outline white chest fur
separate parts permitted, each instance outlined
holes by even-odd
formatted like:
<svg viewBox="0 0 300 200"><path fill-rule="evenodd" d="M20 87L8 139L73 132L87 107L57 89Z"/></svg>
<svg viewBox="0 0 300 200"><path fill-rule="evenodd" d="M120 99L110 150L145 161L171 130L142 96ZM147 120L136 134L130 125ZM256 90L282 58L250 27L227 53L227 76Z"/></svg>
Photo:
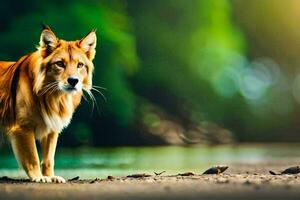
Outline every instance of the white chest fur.
<svg viewBox="0 0 300 200"><path fill-rule="evenodd" d="M67 114L62 115L58 112L53 112L49 113L47 112L43 112L41 113L42 121L43 123L37 127L36 132L36 138L41 138L50 133L50 132L54 132L59 133L65 128L68 126L72 118L74 108L73 107L72 97L70 96L69 96L64 104L64 108Z"/></svg>
<svg viewBox="0 0 300 200"><path fill-rule="evenodd" d="M47 128L51 130L52 131L57 132L61 132L63 128L67 127L71 121L72 115L71 116L63 117L63 118L56 114L53 114L50 116L46 114L44 114L43 117L44 122Z"/></svg>

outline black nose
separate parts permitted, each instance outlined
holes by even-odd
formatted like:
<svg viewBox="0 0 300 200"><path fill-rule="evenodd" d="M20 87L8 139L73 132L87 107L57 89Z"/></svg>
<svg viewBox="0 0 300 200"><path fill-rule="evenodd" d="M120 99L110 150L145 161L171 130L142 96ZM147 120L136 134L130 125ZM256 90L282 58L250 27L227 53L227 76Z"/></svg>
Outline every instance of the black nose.
<svg viewBox="0 0 300 200"><path fill-rule="evenodd" d="M73 87L75 87L79 80L77 79L79 78L73 77L69 77L67 80L69 84Z"/></svg>

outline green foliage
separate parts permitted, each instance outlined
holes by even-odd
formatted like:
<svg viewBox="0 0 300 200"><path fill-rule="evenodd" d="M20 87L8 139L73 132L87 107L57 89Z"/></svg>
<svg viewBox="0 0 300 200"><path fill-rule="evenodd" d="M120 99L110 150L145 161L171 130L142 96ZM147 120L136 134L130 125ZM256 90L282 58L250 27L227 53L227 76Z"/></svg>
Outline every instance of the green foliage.
<svg viewBox="0 0 300 200"><path fill-rule="evenodd" d="M248 110L241 96L236 94L237 87L232 79L228 79L226 76L231 69L238 67L243 59L244 50L246 45L242 35L232 23L230 5L229 1L223 0L201 1L194 0L190 2L167 0L162 4L158 1L145 2L135 1L129 1L133 7L131 11L137 28L138 48L144 50L139 52L143 61L142 66L135 79L141 86L136 86L138 93L147 96L154 101L173 112L181 118L186 116L192 120L197 122L209 119L227 125L226 121L229 115L238 115ZM162 103L161 97L172 103ZM230 116L233 118L239 118L236 116Z"/></svg>

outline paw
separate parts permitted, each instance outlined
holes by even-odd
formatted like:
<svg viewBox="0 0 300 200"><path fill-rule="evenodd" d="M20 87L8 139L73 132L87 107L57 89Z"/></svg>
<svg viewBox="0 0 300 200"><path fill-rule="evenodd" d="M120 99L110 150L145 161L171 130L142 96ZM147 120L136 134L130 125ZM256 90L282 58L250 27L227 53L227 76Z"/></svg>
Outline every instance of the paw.
<svg viewBox="0 0 300 200"><path fill-rule="evenodd" d="M63 178L59 176L51 176L47 178L50 178L52 183L66 183L66 180Z"/></svg>
<svg viewBox="0 0 300 200"><path fill-rule="evenodd" d="M39 176L41 177L31 178L32 183L33 182L42 183L51 183L52 181L50 177L44 176Z"/></svg>

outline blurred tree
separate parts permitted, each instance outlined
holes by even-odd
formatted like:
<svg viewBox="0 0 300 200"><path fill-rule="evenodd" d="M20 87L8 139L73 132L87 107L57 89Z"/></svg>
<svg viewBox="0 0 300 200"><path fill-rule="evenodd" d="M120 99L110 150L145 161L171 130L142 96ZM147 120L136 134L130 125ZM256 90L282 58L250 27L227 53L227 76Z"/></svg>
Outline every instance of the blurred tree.
<svg viewBox="0 0 300 200"><path fill-rule="evenodd" d="M244 131L246 121L250 119L248 108L243 98L238 92L235 77L228 77L228 73L240 67L244 68L245 41L242 35L232 23L230 2L226 0L220 0L204 1L194 0L187 2L176 0L167 0L163 2L156 0L149 2L133 0L129 0L129 12L134 19L138 44L138 53L142 59L141 63L142 67L132 81L138 94L150 99L161 106L181 120L184 126L188 126L191 122L198 123L204 120L211 120L241 133Z"/></svg>
<svg viewBox="0 0 300 200"><path fill-rule="evenodd" d="M232 5L234 13L234 20L243 32L248 42L248 56L252 61L252 68L256 69L260 68L264 68L262 76L269 77L273 83L264 96L257 101L251 102L250 108L255 114L255 118L251 118L245 126L249 128L244 140L262 140L267 141L271 140L284 141L299 141L299 133L300 129L299 122L300 104L299 97L300 92L299 87L299 62L300 40L299 17L300 1L296 0L285 0L287 1L275 0L271 1L265 0L256 0L244 2L237 0L233 0Z"/></svg>

